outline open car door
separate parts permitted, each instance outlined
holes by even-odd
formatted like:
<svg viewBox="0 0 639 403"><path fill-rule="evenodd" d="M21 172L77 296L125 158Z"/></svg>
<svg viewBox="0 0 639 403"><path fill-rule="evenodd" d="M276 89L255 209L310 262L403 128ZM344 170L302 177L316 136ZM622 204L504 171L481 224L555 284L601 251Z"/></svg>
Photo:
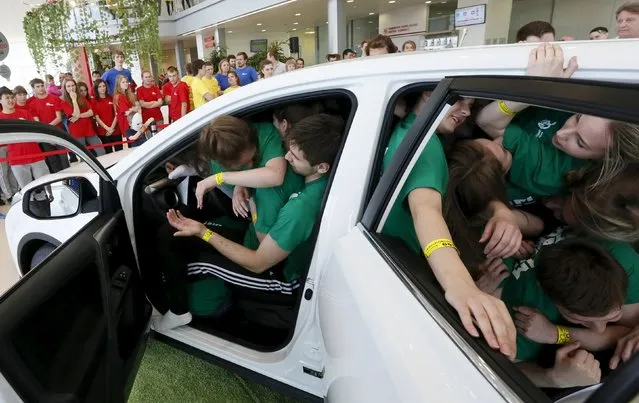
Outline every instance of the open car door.
<svg viewBox="0 0 639 403"><path fill-rule="evenodd" d="M86 162L100 176L100 184L97 216L26 275L0 298L0 401L54 402L126 402L149 336L149 322L152 310L144 294L129 234L114 181L93 155L76 140L54 127L34 122L16 121L0 121L0 144L30 142L49 143L65 147Z"/></svg>

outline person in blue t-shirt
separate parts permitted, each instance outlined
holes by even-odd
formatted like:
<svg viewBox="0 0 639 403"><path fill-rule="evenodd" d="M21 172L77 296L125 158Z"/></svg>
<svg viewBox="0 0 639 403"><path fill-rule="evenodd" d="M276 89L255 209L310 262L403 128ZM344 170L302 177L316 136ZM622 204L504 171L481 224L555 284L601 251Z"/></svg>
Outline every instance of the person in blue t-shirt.
<svg viewBox="0 0 639 403"><path fill-rule="evenodd" d="M230 63L226 57L219 62L218 67L218 73L214 75L217 80L221 90L222 91L226 90L230 85L228 79L228 74L231 70Z"/></svg>
<svg viewBox="0 0 639 403"><path fill-rule="evenodd" d="M239 52L236 57L236 67L235 71L239 77L241 86L244 86L251 83L258 81L259 77L257 71L253 68L249 66L246 66L246 64L248 57L245 52Z"/></svg>
<svg viewBox="0 0 639 403"><path fill-rule="evenodd" d="M124 53L118 50L114 52L114 60L115 66L107 71L102 75L102 79L107 83L108 93L112 96L115 86L115 82L118 75L124 75L129 81L132 85L132 91L135 91L136 84L131 75L130 70L124 68L123 66L125 58Z"/></svg>

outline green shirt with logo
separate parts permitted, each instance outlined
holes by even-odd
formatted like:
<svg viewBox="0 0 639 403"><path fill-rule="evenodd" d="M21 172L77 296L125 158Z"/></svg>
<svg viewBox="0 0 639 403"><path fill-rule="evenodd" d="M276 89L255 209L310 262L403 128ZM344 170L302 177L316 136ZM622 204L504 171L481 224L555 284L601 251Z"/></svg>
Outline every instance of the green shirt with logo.
<svg viewBox="0 0 639 403"><path fill-rule="evenodd" d="M392 207L382 231L383 234L401 238L416 253L421 254L421 247L414 227L413 220L408 203L408 196L410 192L418 188L430 188L436 190L444 197L448 183L448 171L445 153L441 141L435 132L417 160ZM395 129L391 136L383 161L382 170L386 170L390 164L399 146L404 139L416 117L414 113L410 113Z"/></svg>
<svg viewBox="0 0 639 403"><path fill-rule="evenodd" d="M318 216L329 177L325 175L317 179L306 183L299 193L293 193L278 215L275 223L270 230L268 234L278 245L282 249L290 253L287 259L284 270L284 277L288 282L299 279L301 270L308 261L308 257L312 250L312 244L309 239Z"/></svg>

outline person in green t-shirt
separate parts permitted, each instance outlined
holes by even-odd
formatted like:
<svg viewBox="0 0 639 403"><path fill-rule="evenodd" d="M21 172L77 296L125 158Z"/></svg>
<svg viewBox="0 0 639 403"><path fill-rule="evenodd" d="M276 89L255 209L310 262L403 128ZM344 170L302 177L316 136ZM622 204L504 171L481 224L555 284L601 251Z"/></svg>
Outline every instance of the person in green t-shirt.
<svg viewBox="0 0 639 403"><path fill-rule="evenodd" d="M292 194L277 216L274 224L254 251L235 240L224 236L223 231L214 231L197 221L185 217L180 213L170 209L167 215L168 223L177 230L174 235L176 241L170 251L178 254L187 260L180 265L167 264L164 270L173 272L166 277L173 278L183 275L187 268L189 275L207 275L213 277L204 288L209 290L208 312L200 311L195 314L215 314L222 299L216 297L225 290L224 282L249 289L284 294L290 294L299 287L302 273L308 260L311 244L310 236L318 216L329 173L340 147L345 123L341 117L327 114L318 114L302 120L288 133L289 150L286 155L286 159L294 172L304 178L304 186L299 192ZM167 330L189 323L193 317L180 299L181 305L172 305L164 315L153 320L154 329ZM173 290L176 294L183 295L184 290Z"/></svg>
<svg viewBox="0 0 639 403"><path fill-rule="evenodd" d="M539 251L535 257L515 264L510 274L501 284L499 289L484 287L485 292L492 292L504 301L513 315L519 333L517 337L517 365L539 387L562 387L585 386L599 382L601 374L598 363L590 354L580 353L584 363L587 356L589 365L583 366L566 356L566 350L575 350L580 347L585 350L596 351L608 348L629 331L627 327L609 324L618 321L622 315L621 308L627 298L628 276L616 260L602 247L595 243L579 239L563 240L563 228L538 241L537 247ZM542 370L535 362L543 344L562 344L573 343L557 353L555 367ZM567 328L565 324L576 324L581 327ZM495 287L499 279L491 283Z"/></svg>
<svg viewBox="0 0 639 403"><path fill-rule="evenodd" d="M474 99L460 99L449 109L416 161L391 208L390 212L382 228L382 233L402 239L411 250L421 254L422 249L435 275L445 291L447 300L457 311L466 330L475 337L479 337L478 327L489 345L512 359L515 355L515 327L503 303L478 289L454 248L450 247L439 247L431 253L427 247L442 242L451 242L451 237L442 213L442 200L446 192L448 173L444 151L439 136L451 136L470 114L470 107ZM487 213L490 218L480 242L486 242L485 250L486 254L506 257L515 253L520 248L521 236L514 214L501 202L490 203ZM413 109L395 129L391 136L382 164L383 172L388 169L396 153L430 96L430 92L424 92Z"/></svg>

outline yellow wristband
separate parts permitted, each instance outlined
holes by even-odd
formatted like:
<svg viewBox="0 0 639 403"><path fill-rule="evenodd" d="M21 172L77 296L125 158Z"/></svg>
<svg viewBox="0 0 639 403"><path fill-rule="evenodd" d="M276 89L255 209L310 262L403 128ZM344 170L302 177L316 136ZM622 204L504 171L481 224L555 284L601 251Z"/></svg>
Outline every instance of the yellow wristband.
<svg viewBox="0 0 639 403"><path fill-rule="evenodd" d="M215 176L216 185L221 185L225 183L223 175L223 173L219 172L221 173L216 173Z"/></svg>
<svg viewBox="0 0 639 403"><path fill-rule="evenodd" d="M501 112L509 116L513 116L516 115L516 112L511 110L506 104L505 101L501 100L498 103L499 108Z"/></svg>
<svg viewBox="0 0 639 403"><path fill-rule="evenodd" d="M432 254L432 253L441 248L447 247L452 248L459 252L458 250L452 241L447 239L436 239L427 244L423 251L426 258L429 258Z"/></svg>
<svg viewBox="0 0 639 403"><path fill-rule="evenodd" d="M205 241L205 242L209 242L210 238L212 237L213 231L209 229L208 228L202 236L201 239Z"/></svg>
<svg viewBox="0 0 639 403"><path fill-rule="evenodd" d="M252 215L252 222L254 223L256 222L258 217L257 214L258 213L256 213Z"/></svg>
<svg viewBox="0 0 639 403"><path fill-rule="evenodd" d="M561 345L569 343L571 339L570 334L570 332L568 328L564 326L557 326L557 339L556 344L560 344Z"/></svg>

